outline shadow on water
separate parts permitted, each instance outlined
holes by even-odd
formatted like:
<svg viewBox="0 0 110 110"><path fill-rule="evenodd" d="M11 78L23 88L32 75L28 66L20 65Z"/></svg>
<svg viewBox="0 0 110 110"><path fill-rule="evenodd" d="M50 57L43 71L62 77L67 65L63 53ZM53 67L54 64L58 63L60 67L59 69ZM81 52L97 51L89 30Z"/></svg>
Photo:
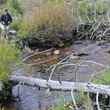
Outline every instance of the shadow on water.
<svg viewBox="0 0 110 110"><path fill-rule="evenodd" d="M11 104L6 105L1 109L0 107L0 110L16 110L16 108L15 103L11 103Z"/></svg>

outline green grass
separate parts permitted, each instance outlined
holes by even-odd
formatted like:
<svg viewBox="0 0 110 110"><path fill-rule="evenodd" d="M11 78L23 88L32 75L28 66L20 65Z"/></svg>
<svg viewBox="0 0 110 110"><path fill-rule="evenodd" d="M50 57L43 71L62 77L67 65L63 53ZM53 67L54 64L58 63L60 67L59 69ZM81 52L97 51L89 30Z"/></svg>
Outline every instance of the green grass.
<svg viewBox="0 0 110 110"><path fill-rule="evenodd" d="M106 71L102 73L97 75L93 80L93 83L99 84L103 84L110 85L110 69L108 70L104 70Z"/></svg>
<svg viewBox="0 0 110 110"><path fill-rule="evenodd" d="M63 106L65 105L57 105L59 106L52 107L48 110L69 110Z"/></svg>

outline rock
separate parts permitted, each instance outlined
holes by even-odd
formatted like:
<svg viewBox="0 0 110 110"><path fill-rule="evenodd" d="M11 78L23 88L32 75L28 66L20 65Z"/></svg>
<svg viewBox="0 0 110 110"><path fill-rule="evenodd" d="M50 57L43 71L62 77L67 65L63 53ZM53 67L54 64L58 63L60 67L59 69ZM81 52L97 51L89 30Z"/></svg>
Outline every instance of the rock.
<svg viewBox="0 0 110 110"><path fill-rule="evenodd" d="M55 55L59 55L60 54L60 50L56 50L53 52Z"/></svg>

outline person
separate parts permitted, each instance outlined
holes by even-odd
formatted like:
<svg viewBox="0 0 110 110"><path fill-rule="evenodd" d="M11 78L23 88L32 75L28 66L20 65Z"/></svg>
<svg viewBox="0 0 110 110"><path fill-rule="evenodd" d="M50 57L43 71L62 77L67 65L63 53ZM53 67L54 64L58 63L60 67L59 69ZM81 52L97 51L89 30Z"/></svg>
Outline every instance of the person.
<svg viewBox="0 0 110 110"><path fill-rule="evenodd" d="M8 13L8 9L5 9L4 13L1 15L0 19L0 23L6 26L9 26L12 22L12 18L9 12Z"/></svg>
<svg viewBox="0 0 110 110"><path fill-rule="evenodd" d="M0 27L2 31L6 34L8 32L9 28L9 26L12 22L12 18L9 12L8 13L8 9L5 9L3 14L1 15L0 20Z"/></svg>

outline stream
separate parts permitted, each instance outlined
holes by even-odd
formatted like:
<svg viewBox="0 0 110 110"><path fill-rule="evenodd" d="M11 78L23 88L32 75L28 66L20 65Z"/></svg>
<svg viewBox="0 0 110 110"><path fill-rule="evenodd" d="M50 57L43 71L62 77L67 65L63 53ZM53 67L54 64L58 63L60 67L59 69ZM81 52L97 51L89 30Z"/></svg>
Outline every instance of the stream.
<svg viewBox="0 0 110 110"><path fill-rule="evenodd" d="M46 89L40 88L36 88L23 85L20 85L20 84L13 87L13 95L18 97L16 104L16 110L49 110L47 109L51 106L65 102L71 101L71 96L70 92L56 91L50 91ZM81 62L82 60L91 61L92 61L103 64L103 65L108 66L110 65L110 52L109 54L110 48L110 43L106 42L102 42L96 41L98 42L92 41L77 41L70 47L73 52L78 53L84 53L88 55L83 55L79 57L75 60L72 62ZM58 80L58 74L61 73L61 76L62 80L69 81L75 81L86 82L90 82L90 79L92 75L94 75L100 71L104 69L104 67L101 67L95 64L90 63L88 62L83 63L88 66L86 67L80 67L77 72L77 73L76 77L75 74L74 67L66 67L60 70L56 71L52 78L54 80ZM34 67L34 71L32 71L32 77L34 77L48 79L49 75L50 74L45 73L41 73L37 71L36 67ZM26 75L24 69L20 69L16 71L12 74L21 75ZM11 108L10 110L12 110Z"/></svg>

